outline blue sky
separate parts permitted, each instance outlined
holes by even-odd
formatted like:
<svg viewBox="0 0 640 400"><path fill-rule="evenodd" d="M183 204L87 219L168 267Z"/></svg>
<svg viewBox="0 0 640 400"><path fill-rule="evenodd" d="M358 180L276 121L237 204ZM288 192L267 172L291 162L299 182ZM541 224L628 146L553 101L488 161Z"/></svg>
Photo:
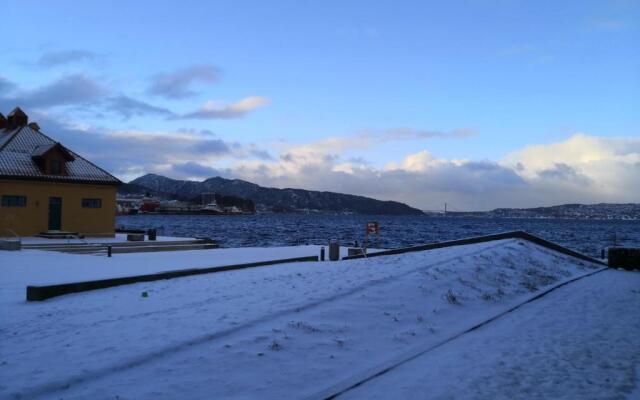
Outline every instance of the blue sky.
<svg viewBox="0 0 640 400"><path fill-rule="evenodd" d="M640 124L640 1L476 1L462 2L392 1L300 1L61 2L4 1L0 66L0 111L6 113L14 105L21 105L32 117L47 122L42 129L82 154L97 160L125 180L145 172L157 172L180 178L202 179L215 172L268 185L347 191L382 198L395 198L426 209L448 199L466 208L547 204L566 201L629 201L621 188L628 183L596 173L598 162L614 162L609 171L639 169L636 150ZM96 150L101 145L136 136L133 145L153 147L155 135L169 135L174 141L185 135L215 152L182 152L155 162L148 152L131 149L131 159L109 157ZM580 141L583 153L557 158L557 147L575 148ZM562 183L543 180L563 175L577 190L561 191ZM615 149L594 161L592 155L606 144ZM416 185L413 191L396 189L405 181ZM307 173L321 168L332 172L321 176ZM390 183L385 179L398 174L409 174ZM555 174L548 171L569 171L558 164L570 167L571 174ZM613 194L606 188L616 183L621 189ZM447 188L448 176L459 180Z"/></svg>

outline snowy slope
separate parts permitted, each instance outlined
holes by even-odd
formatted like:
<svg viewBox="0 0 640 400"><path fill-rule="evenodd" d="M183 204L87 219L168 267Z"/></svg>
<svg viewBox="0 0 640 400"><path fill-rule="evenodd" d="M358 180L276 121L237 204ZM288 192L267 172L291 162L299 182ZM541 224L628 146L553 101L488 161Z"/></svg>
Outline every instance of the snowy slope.
<svg viewBox="0 0 640 400"><path fill-rule="evenodd" d="M427 398L486 399L612 399L617 398L640 399L640 302L640 274L610 270L598 275L586 278L523 307L519 312L509 314L492 325L470 333L459 339L407 363L341 396L346 399L422 399Z"/></svg>
<svg viewBox="0 0 640 400"><path fill-rule="evenodd" d="M26 398L117 398L129 399L291 398L303 398L413 349L435 343L522 302L544 288L595 270L597 266L557 254L522 240L507 240L396 256L331 263L307 263L276 266L133 285L60 297L41 303L28 303L5 298L6 316L0 323L0 377L0 396L22 396ZM150 297L141 297L141 291L147 291ZM591 278L596 283L601 273Z"/></svg>

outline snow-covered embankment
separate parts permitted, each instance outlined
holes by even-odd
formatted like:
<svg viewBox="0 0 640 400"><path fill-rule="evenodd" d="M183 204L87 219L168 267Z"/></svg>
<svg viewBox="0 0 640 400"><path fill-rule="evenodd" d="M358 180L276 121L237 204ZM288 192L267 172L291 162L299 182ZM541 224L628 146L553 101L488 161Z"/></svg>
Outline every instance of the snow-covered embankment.
<svg viewBox="0 0 640 400"><path fill-rule="evenodd" d="M417 253L344 262L292 264L133 285L67 296L36 304L12 302L8 317L1 325L0 373L7 378L0 388L2 395L19 394L27 398L58 396L84 398L112 397L131 398L299 398L309 396L413 351L440 342L535 295L538 291L594 271L598 266L568 257L520 240L500 241ZM640 274L607 271L585 279L592 283L585 290L600 290L600 296L583 296L595 304L622 295L610 324L639 324L637 314L630 313L640 297L627 286L635 282L640 288ZM450 371L473 371L459 339L439 348L441 354L437 366L449 362ZM478 391L477 380L487 375L487 370L478 370L464 381L452 373L437 376L442 395L459 381ZM484 361L504 362L509 376L509 366L524 367L507 354L495 358L495 347L483 347L480 342L474 355ZM625 358L615 365L630 374L638 354L618 348L612 355ZM612 379L601 382L602 389L611 393L630 391L634 383ZM503 336L511 325L495 330L501 319L480 329L491 338ZM626 286L620 291L598 283L603 275L612 283L623 273ZM367 392L375 379L346 394L365 398L385 391ZM493 393L517 393L522 388L507 379ZM563 389L570 391L587 384L577 364L573 385ZM512 329L546 330L534 324L544 319L530 317L530 329L525 322ZM563 355L551 351L539 357L552 363ZM391 391L404 388L403 377L386 385ZM553 293L573 293L576 282ZM624 346L640 343L637 335L627 338ZM509 314L516 316L533 307L533 303ZM588 309L575 309L577 313L584 312L583 320L589 321ZM540 384L531 382L526 388L535 392ZM422 379L419 373L407 375L416 382ZM429 353L411 362L430 359ZM428 399L430 392L415 392ZM148 291L149 297L140 297L141 291ZM569 330L563 339L573 340ZM549 309L561 308L551 303Z"/></svg>

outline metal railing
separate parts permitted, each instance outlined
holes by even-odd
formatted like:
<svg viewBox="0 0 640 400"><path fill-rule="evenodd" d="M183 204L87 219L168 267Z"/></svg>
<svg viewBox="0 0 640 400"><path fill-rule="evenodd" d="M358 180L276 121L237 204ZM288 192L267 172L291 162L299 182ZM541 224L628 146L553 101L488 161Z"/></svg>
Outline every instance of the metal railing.
<svg viewBox="0 0 640 400"><path fill-rule="evenodd" d="M87 245L89 244L86 240L84 235L76 234L78 235L72 234L70 234L66 236L67 242L67 244L70 244L70 240L72 239L76 239L80 241L82 241L83 244Z"/></svg>
<svg viewBox="0 0 640 400"><path fill-rule="evenodd" d="M21 238L16 232L9 228L5 228L5 230L14 236L17 240L17 241L21 241Z"/></svg>

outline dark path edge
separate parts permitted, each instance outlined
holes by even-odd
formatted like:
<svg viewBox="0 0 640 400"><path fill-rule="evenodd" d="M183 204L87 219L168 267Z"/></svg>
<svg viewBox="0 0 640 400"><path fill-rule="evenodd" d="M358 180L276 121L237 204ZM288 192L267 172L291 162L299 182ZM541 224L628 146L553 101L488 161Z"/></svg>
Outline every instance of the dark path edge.
<svg viewBox="0 0 640 400"><path fill-rule="evenodd" d="M603 261L599 260L536 236L524 231L511 231L501 233L474 237L448 241L440 242L376 252L365 255L346 256L341 259L346 260L401 254L411 252L422 251L455 246L472 244L507 239L519 239L526 240L569 256L602 265L606 265Z"/></svg>
<svg viewBox="0 0 640 400"><path fill-rule="evenodd" d="M462 331L433 345L404 354L393 360L391 362L371 368L355 377L337 384L313 395L306 398L306 400L328 400L337 398L345 393L366 383L389 372L398 367L457 339L464 335L481 328L495 321L520 308L541 298L554 291L577 281L609 269L604 267L570 279L559 284L546 289L536 294L524 301L490 318Z"/></svg>
<svg viewBox="0 0 640 400"><path fill-rule="evenodd" d="M271 260L247 263L210 267L206 268L196 268L170 271L141 275L76 282L62 284L37 286L31 285L27 286L26 291L26 297L27 301L42 301L54 297L68 294L107 288L123 285L161 280L205 274L279 264L299 262L313 262L318 261L318 256L301 257Z"/></svg>

